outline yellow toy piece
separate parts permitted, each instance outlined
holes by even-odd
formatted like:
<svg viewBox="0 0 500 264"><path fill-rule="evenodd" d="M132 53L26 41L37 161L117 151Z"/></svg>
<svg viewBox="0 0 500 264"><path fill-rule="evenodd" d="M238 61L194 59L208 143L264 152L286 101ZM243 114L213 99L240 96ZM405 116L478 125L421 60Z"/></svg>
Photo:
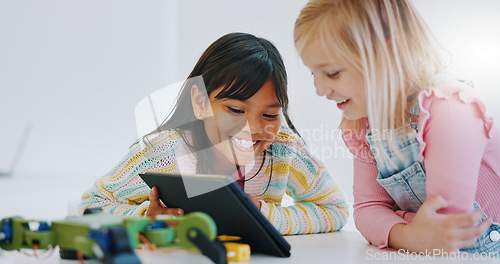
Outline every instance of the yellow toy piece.
<svg viewBox="0 0 500 264"><path fill-rule="evenodd" d="M236 236L221 235L217 236L218 241L227 242L233 241L232 242L240 241L243 239L240 237Z"/></svg>
<svg viewBox="0 0 500 264"><path fill-rule="evenodd" d="M247 244L241 243L243 238L236 236L220 235L216 238L220 241L223 242L226 249L227 254L226 254L228 262L249 262L251 253L250 246Z"/></svg>
<svg viewBox="0 0 500 264"><path fill-rule="evenodd" d="M228 243L224 243L225 249L226 247L227 257L227 261L230 262L248 262L250 259L251 252L250 251L250 246L247 244L236 243L230 242L226 242Z"/></svg>

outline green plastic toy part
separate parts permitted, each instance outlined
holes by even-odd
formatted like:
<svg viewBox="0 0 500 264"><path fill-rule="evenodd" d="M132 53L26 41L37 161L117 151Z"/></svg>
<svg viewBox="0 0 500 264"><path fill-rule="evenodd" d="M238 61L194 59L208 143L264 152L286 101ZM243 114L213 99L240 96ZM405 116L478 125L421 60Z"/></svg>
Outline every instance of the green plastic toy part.
<svg viewBox="0 0 500 264"><path fill-rule="evenodd" d="M38 248L46 249L50 246L55 244L55 238L53 233L49 230L30 230L30 224L36 221L31 221L25 220L19 217L13 217L11 218L5 219L0 222L0 225L4 231L6 228L3 226L8 226L8 230L10 230L10 234L5 237L4 241L9 241L9 243L0 243L1 247L5 250L14 250L26 248L33 248L34 244L37 244Z"/></svg>
<svg viewBox="0 0 500 264"><path fill-rule="evenodd" d="M180 248L185 248L190 250L194 250L198 249L188 238L189 233L191 229L195 227L202 231L207 237L211 241L215 240L217 235L217 231L215 223L207 214L199 212L195 212L187 215L182 218L177 227L177 237L179 240L178 244Z"/></svg>
<svg viewBox="0 0 500 264"><path fill-rule="evenodd" d="M159 247L174 247L183 248L193 251L199 250L198 245L193 244L188 233L196 228L211 241L216 240L217 230L215 223L210 216L201 212L196 212L181 216L159 216L155 222L148 217L133 217L103 214L91 214L80 216L72 216L60 221L55 221L50 224L43 222L30 221L17 217L6 218L0 221L0 248L7 250L17 250L27 248L34 248L34 244L39 249L46 249L52 246L59 246L60 250L66 253L79 252L85 257L102 259L121 258L120 251L130 255L140 242L139 234L144 235L148 241ZM29 228L31 222L40 225L38 229ZM130 247L125 244L129 243Z"/></svg>

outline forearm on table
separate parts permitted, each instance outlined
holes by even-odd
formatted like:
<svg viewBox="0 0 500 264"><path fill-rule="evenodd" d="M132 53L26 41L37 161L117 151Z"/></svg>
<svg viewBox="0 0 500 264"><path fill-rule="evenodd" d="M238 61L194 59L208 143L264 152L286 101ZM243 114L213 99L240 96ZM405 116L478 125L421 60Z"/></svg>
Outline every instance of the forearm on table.
<svg viewBox="0 0 500 264"><path fill-rule="evenodd" d="M266 203L261 210L268 210L268 220L277 228L279 232L285 235L307 234L327 232L330 232L338 230L344 226L348 217L348 209L347 205L330 203L318 205L311 202L297 202L295 205L284 207L270 203Z"/></svg>

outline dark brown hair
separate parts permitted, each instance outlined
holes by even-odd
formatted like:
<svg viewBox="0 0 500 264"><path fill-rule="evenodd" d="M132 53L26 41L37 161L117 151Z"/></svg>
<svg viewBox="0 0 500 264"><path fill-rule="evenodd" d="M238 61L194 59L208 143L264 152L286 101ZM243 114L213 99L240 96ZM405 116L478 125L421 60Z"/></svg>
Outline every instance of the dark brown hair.
<svg viewBox="0 0 500 264"><path fill-rule="evenodd" d="M283 115L289 127L298 134L288 115L287 76L283 60L276 47L268 40L245 33L230 33L219 38L206 49L198 61L181 89L179 97L173 110L159 128L146 136L165 130L173 129L179 132L197 158L198 172L203 173L213 173L212 159L214 155L210 155L205 151L200 153L200 150L207 149L211 146L204 127L204 123L196 118L193 112L191 97L191 86L206 87L206 97L213 91L223 86L223 88L214 98L219 99L229 98L243 101L253 96L268 80L272 80L277 98L281 106ZM272 146L266 152L272 156ZM203 79L203 84L196 83ZM204 93L204 88L199 90ZM199 76L203 78L194 78Z"/></svg>

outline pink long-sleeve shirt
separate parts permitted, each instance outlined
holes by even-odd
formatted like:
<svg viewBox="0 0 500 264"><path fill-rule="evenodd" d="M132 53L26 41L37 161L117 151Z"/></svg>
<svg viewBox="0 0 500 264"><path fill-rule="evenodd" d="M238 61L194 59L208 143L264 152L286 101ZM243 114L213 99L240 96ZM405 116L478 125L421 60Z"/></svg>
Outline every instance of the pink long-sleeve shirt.
<svg viewBox="0 0 500 264"><path fill-rule="evenodd" d="M486 114L484 105L478 98L474 90L465 84L456 81L442 83L420 93L418 99L420 108L419 125L417 136L420 146L420 159L424 161L426 172L426 187L427 199L439 195L448 201L449 206L438 212L451 214L472 212L474 200L478 203L488 216L492 217L495 222L500 221L500 129L493 125L493 119ZM354 218L356 226L367 241L382 248L387 247L390 230L395 224L411 222L415 214L394 209L395 202L376 180L378 172L375 159L364 136L369 128L368 119L361 119L361 130L343 134L344 141L354 157Z"/></svg>

